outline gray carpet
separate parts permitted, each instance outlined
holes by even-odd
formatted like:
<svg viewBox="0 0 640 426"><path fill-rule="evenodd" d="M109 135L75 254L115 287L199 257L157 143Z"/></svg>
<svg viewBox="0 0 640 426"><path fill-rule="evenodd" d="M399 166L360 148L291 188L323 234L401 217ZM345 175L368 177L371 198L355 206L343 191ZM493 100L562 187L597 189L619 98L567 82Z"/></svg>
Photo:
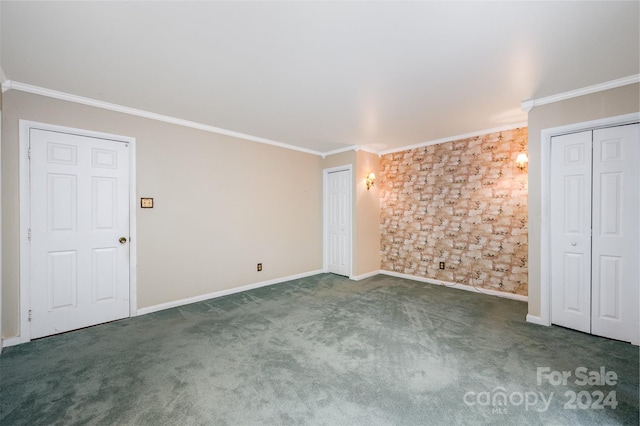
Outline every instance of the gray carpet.
<svg viewBox="0 0 640 426"><path fill-rule="evenodd" d="M381 275L357 282L329 274L320 275L60 335L5 349L0 358L0 425L28 424L253 425L263 424L286 425L560 424L638 424L639 394L638 347L556 327L543 327L525 323L526 303L420 283ZM589 374L604 368L618 375L614 384L582 385L575 371L583 366ZM550 381L556 371L570 371L567 383L554 386ZM549 369L538 386L537 367Z"/></svg>

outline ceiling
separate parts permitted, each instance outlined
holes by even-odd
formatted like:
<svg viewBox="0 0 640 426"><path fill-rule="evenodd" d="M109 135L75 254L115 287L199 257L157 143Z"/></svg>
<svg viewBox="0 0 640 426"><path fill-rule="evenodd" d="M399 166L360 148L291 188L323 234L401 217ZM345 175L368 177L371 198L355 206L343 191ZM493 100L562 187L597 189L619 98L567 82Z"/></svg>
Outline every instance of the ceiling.
<svg viewBox="0 0 640 426"><path fill-rule="evenodd" d="M173 117L323 153L355 145L379 152L485 130L504 128L526 122L526 114L519 108L522 100L545 97L638 74L640 61L640 2L438 2L306 2L118 2L1 2L0 65L8 80Z"/></svg>

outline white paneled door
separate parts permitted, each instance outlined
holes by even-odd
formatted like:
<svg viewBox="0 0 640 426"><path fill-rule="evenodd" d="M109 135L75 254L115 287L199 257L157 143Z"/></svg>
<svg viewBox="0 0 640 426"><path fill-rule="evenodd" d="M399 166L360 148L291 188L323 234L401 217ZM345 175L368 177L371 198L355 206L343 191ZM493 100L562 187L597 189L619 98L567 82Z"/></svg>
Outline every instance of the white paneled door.
<svg viewBox="0 0 640 426"><path fill-rule="evenodd" d="M328 172L327 183L327 240L328 248L327 252L328 260L327 264L328 272L346 276L350 276L350 243L351 227L350 178L351 174L349 170Z"/></svg>
<svg viewBox="0 0 640 426"><path fill-rule="evenodd" d="M591 286L590 282L591 266L591 131L554 137L552 140L551 165L552 172L551 199L551 217L552 253L551 257L552 291L551 297L552 309L552 321L556 324L589 333L591 320Z"/></svg>
<svg viewBox="0 0 640 426"><path fill-rule="evenodd" d="M639 217L640 183L639 124L634 124L553 137L551 145L551 309L552 323L589 333L626 341L637 341L639 323L638 308L640 281L640 244Z"/></svg>
<svg viewBox="0 0 640 426"><path fill-rule="evenodd" d="M640 280L640 242L639 221L640 181L640 137L638 124L593 130L593 200L592 281L592 333L621 340L631 340L631 336L638 334L638 307Z"/></svg>
<svg viewBox="0 0 640 426"><path fill-rule="evenodd" d="M31 283L31 338L46 336L122 318L129 316L129 151L127 143L38 129L30 129L29 141L30 145Z"/></svg>

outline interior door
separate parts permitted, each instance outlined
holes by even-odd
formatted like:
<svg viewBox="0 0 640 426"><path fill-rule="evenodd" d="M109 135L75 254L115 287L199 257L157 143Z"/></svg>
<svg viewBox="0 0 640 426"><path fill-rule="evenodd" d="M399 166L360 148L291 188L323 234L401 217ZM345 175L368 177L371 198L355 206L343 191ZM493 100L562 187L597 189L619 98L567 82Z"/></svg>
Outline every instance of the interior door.
<svg viewBox="0 0 640 426"><path fill-rule="evenodd" d="M50 131L31 129L30 135L31 275L31 339L123 318L129 316L129 154L127 143Z"/></svg>
<svg viewBox="0 0 640 426"><path fill-rule="evenodd" d="M593 130L593 178L592 309L592 333L625 341L635 341L638 334L638 289L640 285L640 240L639 223L640 187L639 124Z"/></svg>
<svg viewBox="0 0 640 426"><path fill-rule="evenodd" d="M551 143L551 198L550 211L551 221L550 225L551 237L551 323L589 333L591 329L591 178L592 131L577 133L553 137Z"/></svg>
<svg viewBox="0 0 640 426"><path fill-rule="evenodd" d="M328 173L327 210L328 217L327 222L328 266L328 272L346 276L350 276L350 236L351 232L350 217L350 170L342 170Z"/></svg>

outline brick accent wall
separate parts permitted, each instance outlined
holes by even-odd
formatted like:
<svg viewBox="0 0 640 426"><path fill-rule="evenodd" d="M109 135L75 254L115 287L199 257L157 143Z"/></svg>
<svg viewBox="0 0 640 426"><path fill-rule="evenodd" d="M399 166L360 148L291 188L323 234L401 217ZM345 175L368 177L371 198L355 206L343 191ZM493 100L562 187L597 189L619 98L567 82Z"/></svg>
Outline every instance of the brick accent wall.
<svg viewBox="0 0 640 426"><path fill-rule="evenodd" d="M381 266L384 270L522 295L527 295L527 171L518 169L515 162L517 154L527 150L527 128L521 128L384 155L381 159L379 184L381 200ZM445 262L445 270L438 269L440 260Z"/></svg>

